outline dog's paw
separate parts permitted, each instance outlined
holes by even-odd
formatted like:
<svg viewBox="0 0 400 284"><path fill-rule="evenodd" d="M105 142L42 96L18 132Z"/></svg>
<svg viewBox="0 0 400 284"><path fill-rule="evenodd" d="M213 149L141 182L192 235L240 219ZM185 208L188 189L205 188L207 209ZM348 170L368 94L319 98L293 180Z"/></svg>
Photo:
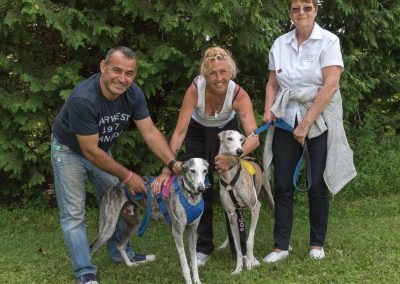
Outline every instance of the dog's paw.
<svg viewBox="0 0 400 284"><path fill-rule="evenodd" d="M251 270L255 267L260 265L260 262L254 257L251 259L250 259L245 256L243 258L243 265L247 267L246 268L247 270Z"/></svg>
<svg viewBox="0 0 400 284"><path fill-rule="evenodd" d="M242 273L243 267L242 265L239 266L237 266L235 270L230 274L234 275L239 274L241 271Z"/></svg>
<svg viewBox="0 0 400 284"><path fill-rule="evenodd" d="M133 262L129 261L130 262L126 262L126 265L129 267L133 267L138 266L138 263L137 262Z"/></svg>
<svg viewBox="0 0 400 284"><path fill-rule="evenodd" d="M227 236L226 238L222 244L217 248L219 250L224 249L228 246L229 242L229 240Z"/></svg>
<svg viewBox="0 0 400 284"><path fill-rule="evenodd" d="M248 260L246 262L246 269L249 271L253 269L254 267L253 262L252 262Z"/></svg>

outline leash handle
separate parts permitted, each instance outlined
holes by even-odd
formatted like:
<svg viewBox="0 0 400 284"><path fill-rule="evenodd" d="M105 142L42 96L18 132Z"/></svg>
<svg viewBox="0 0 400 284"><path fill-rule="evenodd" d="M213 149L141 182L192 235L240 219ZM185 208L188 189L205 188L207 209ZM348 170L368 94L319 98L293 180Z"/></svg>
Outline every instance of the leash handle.
<svg viewBox="0 0 400 284"><path fill-rule="evenodd" d="M294 189L302 192L308 191L311 187L312 183L311 178L311 166L310 162L309 155L306 142L303 147L303 152L296 166L295 172L293 176L293 183ZM251 133L246 139L247 140L254 136L256 136L269 129L269 127L274 126L293 133L294 132L294 128L282 119L278 117L275 121L271 121L258 128ZM300 172L301 168L304 158L306 159L307 163L307 189L297 189L297 182Z"/></svg>
<svg viewBox="0 0 400 284"><path fill-rule="evenodd" d="M312 185L311 172L311 166L309 154L306 142L305 142L303 146L303 151L301 156L296 166L296 168L293 177L293 183L294 189L296 192L296 190L300 192L305 192L309 191ZM298 188L297 184L298 178L299 177L303 160L307 161L306 162L307 168L307 179L306 184L307 182L307 187L303 188Z"/></svg>

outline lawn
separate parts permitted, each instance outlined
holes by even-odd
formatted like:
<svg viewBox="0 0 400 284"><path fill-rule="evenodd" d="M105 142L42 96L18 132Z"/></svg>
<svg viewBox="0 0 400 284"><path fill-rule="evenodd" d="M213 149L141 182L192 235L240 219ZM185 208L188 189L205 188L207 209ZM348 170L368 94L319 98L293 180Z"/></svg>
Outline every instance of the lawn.
<svg viewBox="0 0 400 284"><path fill-rule="evenodd" d="M400 198L399 194L379 198L365 197L359 199L347 198L340 193L331 203L331 210L327 240L325 246L326 258L320 262L307 258L308 234L308 210L306 193L296 193L295 216L291 245L294 249L289 258L280 263L267 265L262 262L261 266L249 272L244 270L240 275L230 276L236 264L228 250L216 250L206 267L200 267L200 277L203 283L392 283L400 283ZM43 210L11 208L2 206L0 210L0 268L0 283L76 283L62 237L58 217L58 209ZM157 258L155 262L137 267L129 268L124 265L114 263L109 259L104 246L95 253L93 261L99 268L101 283L183 283L179 261L169 226L152 221L144 237L133 236L131 243L139 252L150 252L156 254ZM273 246L272 233L273 224L272 215L264 203L256 232L255 253L260 262ZM214 225L216 244L222 243L226 233L221 207L217 205ZM88 208L88 228L90 241L94 239L96 228L96 208Z"/></svg>

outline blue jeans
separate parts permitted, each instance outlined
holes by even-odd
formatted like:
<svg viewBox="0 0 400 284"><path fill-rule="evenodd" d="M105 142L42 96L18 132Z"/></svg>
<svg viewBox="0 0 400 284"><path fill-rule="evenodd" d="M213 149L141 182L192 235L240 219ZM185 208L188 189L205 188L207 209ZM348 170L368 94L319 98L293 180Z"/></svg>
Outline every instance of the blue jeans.
<svg viewBox="0 0 400 284"><path fill-rule="evenodd" d="M91 262L90 253L90 245L87 239L85 203L86 195L85 184L88 178L92 183L95 193L96 198L98 202L106 190L120 181L117 178L105 172L97 167L81 155L77 154L66 146L59 143L52 134L51 153L51 159L54 175L56 195L59 209L62 232L72 260L73 269L77 277L81 276L88 273L97 273L97 267ZM111 238L107 243L107 249L109 254L114 261L118 262L122 261L122 257L118 251L117 246L123 235L125 228L125 224L121 218L118 221L115 232ZM129 256L133 256L134 253L128 242L126 250Z"/></svg>

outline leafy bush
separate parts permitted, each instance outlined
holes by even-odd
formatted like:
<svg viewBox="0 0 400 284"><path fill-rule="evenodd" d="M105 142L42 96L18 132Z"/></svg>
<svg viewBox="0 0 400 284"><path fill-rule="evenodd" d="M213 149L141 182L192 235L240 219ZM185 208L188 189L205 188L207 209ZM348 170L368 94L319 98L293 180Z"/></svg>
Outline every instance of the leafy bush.
<svg viewBox="0 0 400 284"><path fill-rule="evenodd" d="M24 204L31 203L36 198L41 202L41 193L52 187L52 175L49 156L51 125L54 117L75 84L98 70L99 63L110 46L125 45L131 47L138 55L139 74L136 81L143 89L148 99L152 117L159 128L169 137L174 129L181 101L186 88L197 73L199 60L204 49L216 44L230 48L241 70L236 81L248 91L253 101L257 117L261 116L264 103L264 90L268 72L267 68L268 52L274 39L291 28L285 1L273 0L266 2L253 0L243 1L234 0L224 1L201 0L197 1L133 1L129 0L109 1L93 1L5 0L0 5L0 173L2 181L1 202L20 201ZM342 92L344 96L346 121L355 125L352 129L358 130L365 125L367 109L374 104L379 117L383 113L392 115L393 121L385 120L383 127L390 128L396 136L399 129L399 74L400 35L398 19L400 14L398 1L375 1L366 2L363 6L341 1L322 1L317 21L324 27L337 34L341 39L346 69L342 81ZM145 175L156 174L162 164L146 149L142 137L134 130L125 134L113 150L116 158L127 166ZM364 141L356 140L357 147L362 150ZM363 163L372 163L364 158Z"/></svg>

